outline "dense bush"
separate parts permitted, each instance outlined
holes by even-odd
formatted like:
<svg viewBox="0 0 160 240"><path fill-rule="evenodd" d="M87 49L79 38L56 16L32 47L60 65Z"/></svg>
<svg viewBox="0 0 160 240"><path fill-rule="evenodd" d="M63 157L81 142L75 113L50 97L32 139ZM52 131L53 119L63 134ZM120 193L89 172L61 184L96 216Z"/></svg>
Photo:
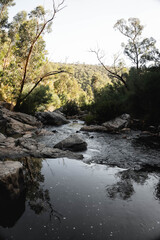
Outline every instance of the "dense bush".
<svg viewBox="0 0 160 240"><path fill-rule="evenodd" d="M160 124L160 69L158 68L154 69L152 68L144 71L140 73L133 79L133 75L131 74L129 75L129 79L131 86L130 90L127 95L127 106L128 112L129 112L135 117L137 117L143 119L146 123L151 124Z"/></svg>
<svg viewBox="0 0 160 240"><path fill-rule="evenodd" d="M63 113L64 113L69 116L73 116L77 114L78 114L79 110L79 108L77 104L74 100L70 100L72 101L68 101L63 107Z"/></svg>
<svg viewBox="0 0 160 240"><path fill-rule="evenodd" d="M46 86L42 85L38 87L26 98L26 100L21 104L20 109L20 111L26 113L30 114L34 114L37 111L44 111L46 107L46 105L52 102L52 97L53 97L51 92L50 91L49 86Z"/></svg>
<svg viewBox="0 0 160 240"><path fill-rule="evenodd" d="M123 113L130 113L133 117L142 119L146 124L160 124L160 68L150 68L137 71L136 69L132 68L129 73L127 77L127 84L130 90L128 90L122 85L116 84L112 84L108 85L104 88L98 93L96 95L95 102L90 106L90 110L98 122L104 122L108 120L112 119Z"/></svg>
<svg viewBox="0 0 160 240"><path fill-rule="evenodd" d="M124 87L120 85L114 84L112 85L108 85L96 94L95 102L90 106L90 111L94 114L95 118L98 122L103 122L112 119L118 115L122 114L122 113L126 112L125 106L124 103L125 95L125 91L126 91Z"/></svg>

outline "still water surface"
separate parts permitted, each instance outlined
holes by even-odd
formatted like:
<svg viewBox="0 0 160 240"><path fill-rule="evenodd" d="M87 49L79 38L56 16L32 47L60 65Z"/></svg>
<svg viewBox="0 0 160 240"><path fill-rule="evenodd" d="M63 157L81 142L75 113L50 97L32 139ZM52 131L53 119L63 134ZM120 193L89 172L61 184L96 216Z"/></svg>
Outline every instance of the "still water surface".
<svg viewBox="0 0 160 240"><path fill-rule="evenodd" d="M35 171L34 175L35 183L29 185L26 197L21 199L18 203L12 206L7 203L0 204L0 240L74 240L107 240L111 239L118 240L156 240L160 239L160 190L159 173L129 169L125 168L111 167L107 165L94 163L91 161L84 162L65 158L61 159L47 159L43 160L32 159L32 167ZM86 160L91 152L97 154L96 148L91 144L86 154ZM93 142L97 142L94 136ZM108 135L105 136L109 139Z"/></svg>

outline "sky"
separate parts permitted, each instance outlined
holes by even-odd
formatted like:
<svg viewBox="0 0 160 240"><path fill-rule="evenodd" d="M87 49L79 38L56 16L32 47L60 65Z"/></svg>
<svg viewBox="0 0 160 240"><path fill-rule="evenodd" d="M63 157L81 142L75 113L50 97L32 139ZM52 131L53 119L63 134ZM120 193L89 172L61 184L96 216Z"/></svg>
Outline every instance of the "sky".
<svg viewBox="0 0 160 240"><path fill-rule="evenodd" d="M96 57L90 50L99 48L102 49L105 54L105 64L110 65L113 63L113 56L118 53L121 53L124 59L121 43L127 41L127 38L123 36L120 32L116 31L113 27L117 20L123 18L126 20L131 17L140 18L141 24L145 26L143 33L143 37L152 37L156 39L158 49L160 49L160 33L159 29L160 23L160 0L65 0L64 6L66 6L62 11L58 12L52 26L52 32L45 35L46 45L49 60L54 62L77 63L98 64ZM52 9L52 0L15 0L16 5L10 9L10 19L18 12L23 10L30 11L39 5L43 5L47 9ZM129 63L127 58L125 62ZM55 0L57 4L59 0Z"/></svg>

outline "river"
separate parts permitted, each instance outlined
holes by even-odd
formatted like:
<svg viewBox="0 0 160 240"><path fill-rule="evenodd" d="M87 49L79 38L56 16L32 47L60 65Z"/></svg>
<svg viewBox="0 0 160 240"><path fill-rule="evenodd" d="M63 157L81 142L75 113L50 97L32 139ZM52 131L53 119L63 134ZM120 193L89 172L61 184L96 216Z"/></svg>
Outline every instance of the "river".
<svg viewBox="0 0 160 240"><path fill-rule="evenodd" d="M160 161L160 153L159 149L147 146L136 141L137 132L132 132L128 134L115 135L100 133L87 133L79 131L83 123L79 121L57 128L53 127L46 128L55 132L53 136L40 137L38 141L45 141L50 146L52 146L72 133L76 133L88 142L88 150L83 153L84 157L83 161L65 158L53 159L32 159L31 165L33 170L34 183L29 182L26 196L21 198L18 202L14 203L5 202L0 204L0 240L87 240L107 240L111 239L118 240L156 240L160 239L160 175L158 169L142 167L148 161Z"/></svg>

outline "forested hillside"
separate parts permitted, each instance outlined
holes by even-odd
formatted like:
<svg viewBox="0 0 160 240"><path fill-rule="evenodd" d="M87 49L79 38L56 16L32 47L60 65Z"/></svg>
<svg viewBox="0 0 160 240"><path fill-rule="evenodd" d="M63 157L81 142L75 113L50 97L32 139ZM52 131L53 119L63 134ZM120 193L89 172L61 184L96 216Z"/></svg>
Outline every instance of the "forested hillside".
<svg viewBox="0 0 160 240"><path fill-rule="evenodd" d="M37 111L52 110L71 103L77 107L89 110L89 122L96 121L105 121L125 112L129 113L133 116L143 119L144 121L158 124L160 116L160 112L159 108L160 102L160 52L156 45L156 41L153 37L148 38L144 38L142 34L144 27L138 18L129 18L128 21L121 19L116 22L114 28L126 37L126 42L122 44L125 56L131 61L131 68L126 67L123 62L116 58L113 65L109 67L104 64L100 49L90 51L96 55L97 59L97 65L75 64L54 63L48 61L46 48L44 39L44 35L51 31L51 27L56 15L63 9L64 0L56 6L53 4L53 11L49 12L45 10L43 6L38 6L30 12L22 11L16 14L11 23L9 22L8 9L14 5L14 0L0 1L0 95L1 100L13 104L15 110L33 114Z"/></svg>

